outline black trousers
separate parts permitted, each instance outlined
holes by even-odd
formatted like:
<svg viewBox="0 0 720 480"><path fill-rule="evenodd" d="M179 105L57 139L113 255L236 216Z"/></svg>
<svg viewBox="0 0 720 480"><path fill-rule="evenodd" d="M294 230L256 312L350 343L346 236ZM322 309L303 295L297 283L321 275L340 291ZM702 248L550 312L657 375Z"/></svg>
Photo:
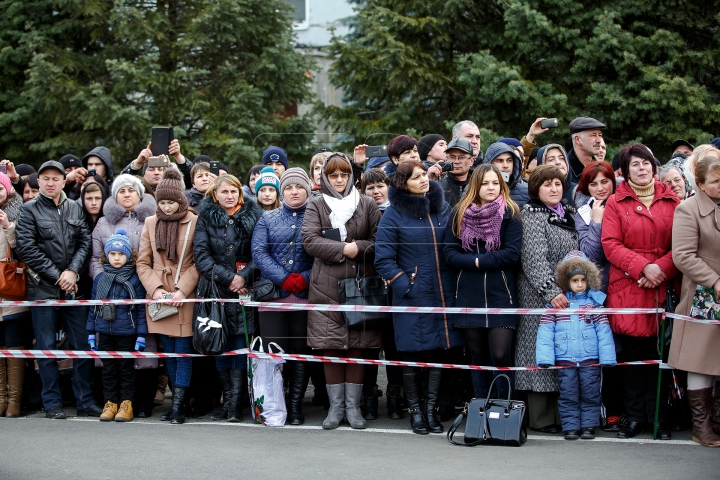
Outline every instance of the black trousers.
<svg viewBox="0 0 720 480"><path fill-rule="evenodd" d="M622 366L623 374L624 400L629 421L654 423L655 407L657 395L658 365ZM624 362L646 360L654 360L659 358L657 347L657 337L636 337L625 335L615 335L615 341L620 347L618 353L618 362ZM664 423L667 419L668 408L667 403L660 401L659 422Z"/></svg>
<svg viewBox="0 0 720 480"><path fill-rule="evenodd" d="M307 311L263 311L259 313L259 321L261 334L264 346L267 352L267 345L271 342L275 342L287 353L305 354L310 350L307 346Z"/></svg>
<svg viewBox="0 0 720 480"><path fill-rule="evenodd" d="M135 383L136 375L134 365L135 359L103 359L103 367L102 371L103 383L103 391L105 400L118 404L125 400L133 401L135 394ZM98 350L103 351L134 351L137 336L120 336L100 334L99 339Z"/></svg>

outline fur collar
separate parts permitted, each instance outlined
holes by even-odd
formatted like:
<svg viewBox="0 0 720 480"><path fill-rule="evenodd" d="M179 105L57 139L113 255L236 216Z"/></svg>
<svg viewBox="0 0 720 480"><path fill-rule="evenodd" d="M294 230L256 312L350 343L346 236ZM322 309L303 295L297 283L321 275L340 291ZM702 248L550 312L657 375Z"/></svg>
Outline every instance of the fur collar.
<svg viewBox="0 0 720 480"><path fill-rule="evenodd" d="M233 225L239 234L242 229L246 235L251 235L255 225L261 215L261 213L255 201L249 198L245 198L245 203L232 217L234 221ZM214 202L211 196L206 196L200 205L200 216L204 218L213 228L227 228L230 218L225 210Z"/></svg>
<svg viewBox="0 0 720 480"><path fill-rule="evenodd" d="M403 215L413 218L422 218L430 214L442 212L444 204L444 192L440 185L435 181L429 181L429 191L425 196L421 197L397 189L392 186L389 187L389 199L392 207Z"/></svg>
<svg viewBox="0 0 720 480"><path fill-rule="evenodd" d="M575 225L574 216L576 211L575 208L570 205L562 204L565 211L565 216L562 218L554 212L549 209L545 204L538 200L532 199L524 207L527 212L545 213L549 216L547 220L549 224L573 231L575 231Z"/></svg>
<svg viewBox="0 0 720 480"><path fill-rule="evenodd" d="M18 218L23 202L22 197L15 192L9 192L9 197L6 204L1 208L3 212L7 215L8 221L12 223Z"/></svg>
<svg viewBox="0 0 720 480"><path fill-rule="evenodd" d="M103 210L104 216L110 225L115 225L127 214L126 210L122 206L118 205L114 197L108 197L104 205ZM149 217L156 213L157 207L155 200L150 194L144 194L141 203L136 206L133 211L137 217L138 221L142 224Z"/></svg>

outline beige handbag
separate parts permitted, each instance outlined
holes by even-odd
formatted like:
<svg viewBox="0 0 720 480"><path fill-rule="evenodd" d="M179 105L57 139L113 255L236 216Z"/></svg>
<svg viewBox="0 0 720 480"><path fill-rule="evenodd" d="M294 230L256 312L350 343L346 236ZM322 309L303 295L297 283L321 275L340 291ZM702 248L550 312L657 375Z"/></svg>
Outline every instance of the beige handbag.
<svg viewBox="0 0 720 480"><path fill-rule="evenodd" d="M170 316L177 314L179 310L174 306L162 303L153 303L148 305L148 313L152 321L157 321ZM175 287L179 281L179 278L190 231L190 227L192 222L192 218L188 224L185 236L183 246L179 260L174 282Z"/></svg>

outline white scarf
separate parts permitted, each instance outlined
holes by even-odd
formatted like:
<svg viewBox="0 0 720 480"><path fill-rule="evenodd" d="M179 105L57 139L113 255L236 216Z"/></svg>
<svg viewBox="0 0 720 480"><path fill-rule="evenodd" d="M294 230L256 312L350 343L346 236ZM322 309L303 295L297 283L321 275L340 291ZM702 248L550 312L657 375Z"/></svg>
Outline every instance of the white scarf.
<svg viewBox="0 0 720 480"><path fill-rule="evenodd" d="M345 241L347 237L347 230L345 224L353 215L359 202L359 192L353 187L348 195L341 199L339 199L323 193L323 197L331 212L329 216L332 227L339 229L341 241Z"/></svg>

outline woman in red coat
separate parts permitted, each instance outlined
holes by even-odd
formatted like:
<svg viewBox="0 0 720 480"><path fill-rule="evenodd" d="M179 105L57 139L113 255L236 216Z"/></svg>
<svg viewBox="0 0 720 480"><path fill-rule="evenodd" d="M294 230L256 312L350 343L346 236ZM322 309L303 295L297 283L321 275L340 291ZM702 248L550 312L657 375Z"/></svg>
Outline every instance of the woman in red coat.
<svg viewBox="0 0 720 480"><path fill-rule="evenodd" d="M667 185L654 179L657 169L653 155L645 145L637 143L623 148L620 153L620 164L624 180L617 188L617 192L607 200L602 231L602 245L607 258L611 263L606 304L608 308L656 308L663 305L666 294L666 283L680 274L672 260L671 244L674 210L680 202ZM618 438L631 438L642 431L645 422L654 422L657 373L657 366L634 366L623 369L625 404L629 422L618 434ZM654 314L640 315L611 315L610 319L620 361L658 359L657 338L659 316ZM658 439L670 439L670 433L665 424L662 409Z"/></svg>

